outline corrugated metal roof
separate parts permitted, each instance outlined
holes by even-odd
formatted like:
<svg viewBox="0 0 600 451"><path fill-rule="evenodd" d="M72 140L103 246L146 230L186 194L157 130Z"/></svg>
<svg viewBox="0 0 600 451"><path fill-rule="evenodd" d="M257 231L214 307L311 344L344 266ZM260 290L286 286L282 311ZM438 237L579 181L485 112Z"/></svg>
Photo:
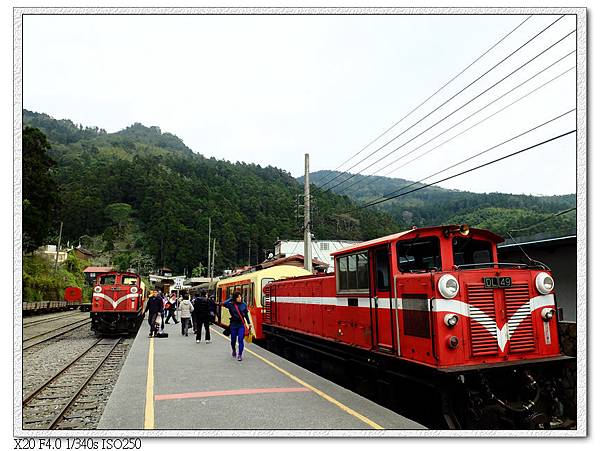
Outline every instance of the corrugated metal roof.
<svg viewBox="0 0 600 451"><path fill-rule="evenodd" d="M83 271L85 273L96 273L109 272L114 271L114 268L112 267L88 266L90 267L86 267Z"/></svg>

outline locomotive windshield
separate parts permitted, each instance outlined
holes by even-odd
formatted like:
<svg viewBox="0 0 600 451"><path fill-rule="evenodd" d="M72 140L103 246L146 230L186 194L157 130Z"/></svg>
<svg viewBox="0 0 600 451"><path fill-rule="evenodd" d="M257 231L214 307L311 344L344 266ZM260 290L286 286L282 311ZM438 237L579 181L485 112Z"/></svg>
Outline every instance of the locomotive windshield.
<svg viewBox="0 0 600 451"><path fill-rule="evenodd" d="M420 271L439 270L441 266L440 243L438 237L426 237L413 240L401 241L397 242L397 255L398 267L401 272Z"/></svg>
<svg viewBox="0 0 600 451"><path fill-rule="evenodd" d="M114 285L116 281L116 275L112 274L113 275L107 275L99 277L99 284L102 285Z"/></svg>
<svg viewBox="0 0 600 451"><path fill-rule="evenodd" d="M488 267L493 263L492 244L488 241L475 239L464 237L453 237L452 244L454 261L454 265L471 265L479 267Z"/></svg>
<svg viewBox="0 0 600 451"><path fill-rule="evenodd" d="M122 279L122 284L125 285L136 285L137 283L137 277L133 276L123 276Z"/></svg>

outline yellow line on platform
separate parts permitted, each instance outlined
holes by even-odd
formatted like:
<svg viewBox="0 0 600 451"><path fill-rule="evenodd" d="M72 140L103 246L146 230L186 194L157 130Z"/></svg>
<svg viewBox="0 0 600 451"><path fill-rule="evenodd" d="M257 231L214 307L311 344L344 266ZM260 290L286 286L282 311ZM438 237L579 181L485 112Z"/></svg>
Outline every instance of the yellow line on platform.
<svg viewBox="0 0 600 451"><path fill-rule="evenodd" d="M145 408L144 429L154 429L154 359L154 337L149 340L148 364Z"/></svg>
<svg viewBox="0 0 600 451"><path fill-rule="evenodd" d="M334 398L304 381L278 366L269 360L252 351L249 349L245 348L247 352L261 360L268 365L287 376L296 382L307 388L326 400L333 404L345 412L351 415L375 429L383 429L385 428L340 402ZM229 340L220 333L212 328L222 339Z"/></svg>

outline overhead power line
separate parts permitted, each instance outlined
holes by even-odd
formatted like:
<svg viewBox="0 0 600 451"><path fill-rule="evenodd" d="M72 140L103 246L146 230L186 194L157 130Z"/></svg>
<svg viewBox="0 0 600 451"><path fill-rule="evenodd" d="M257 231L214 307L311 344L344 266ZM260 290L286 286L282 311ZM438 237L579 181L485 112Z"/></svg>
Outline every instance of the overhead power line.
<svg viewBox="0 0 600 451"><path fill-rule="evenodd" d="M556 140L576 132L576 130L572 130L556 136L554 137L533 145L512 153L488 162L469 169L436 181L393 196L377 201L366 204L345 212L348 213L379 204L399 197L404 196L423 189L443 182L451 179L474 171L511 157Z"/></svg>
<svg viewBox="0 0 600 451"><path fill-rule="evenodd" d="M563 15L551 23L501 60L452 96L427 114L387 142L376 149L346 170L346 172L350 171L361 163L365 161L418 124L437 111L493 70L539 36L565 16ZM346 181L354 177L355 174L331 187L327 188L328 191L340 185ZM328 182L327 185L335 179L342 174L338 174L335 178ZM320 186L324 187L325 185Z"/></svg>
<svg viewBox="0 0 600 451"><path fill-rule="evenodd" d="M463 119L409 152L401 155L393 161L387 164L386 167L390 167L402 159L413 153L464 122L516 90L569 56L575 53L575 49L549 65L518 85L514 87L494 100ZM439 144L405 163L382 174L379 176L385 176L400 169L430 153L434 150L463 134L520 101L559 78L576 67L573 66L555 77L532 90L509 104L472 125L466 129ZM363 183L371 177L376 176L378 169L370 174L343 188L338 194L342 194L358 184Z"/></svg>
<svg viewBox="0 0 600 451"><path fill-rule="evenodd" d="M427 98L391 126L381 133L357 152L334 169L336 171L360 154L376 141L387 133L418 109L426 103L437 94L443 90L447 86L470 68L482 58L507 38L532 17L531 15L530 15L507 34L494 44L467 66ZM330 180L322 183L320 187L323 187L337 178L337 175Z"/></svg>
<svg viewBox="0 0 600 451"><path fill-rule="evenodd" d="M527 65L574 33L575 29L565 35L561 38L510 73L499 80L489 87L484 90L464 104L453 111L423 131L419 133L412 138L397 147L363 169L364 170L369 168L386 158L425 133L445 120L493 88L513 75ZM326 192L344 183L358 175L358 173L353 174L345 180L327 189ZM405 156L410 154L413 152L409 152Z"/></svg>
<svg viewBox="0 0 600 451"><path fill-rule="evenodd" d="M509 142L519 138L527 134L548 124L561 118L576 110L572 109L540 124L506 140L489 148L475 154L463 160L421 179L403 187L381 196L382 199L388 198L401 191L424 181L441 173L449 170L464 163L487 153Z"/></svg>
<svg viewBox="0 0 600 451"><path fill-rule="evenodd" d="M571 208L567 209L551 215L541 220L536 223L526 227L517 229L513 229L509 231L510 233L515 232L519 232L531 229L547 221L562 215L570 212L576 210L576 206Z"/></svg>

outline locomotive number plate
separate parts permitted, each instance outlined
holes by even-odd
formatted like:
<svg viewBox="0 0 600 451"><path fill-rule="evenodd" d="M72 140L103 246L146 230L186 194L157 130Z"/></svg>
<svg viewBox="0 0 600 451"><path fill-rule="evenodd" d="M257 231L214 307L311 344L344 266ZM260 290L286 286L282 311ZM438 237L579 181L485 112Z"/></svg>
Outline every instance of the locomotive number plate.
<svg viewBox="0 0 600 451"><path fill-rule="evenodd" d="M484 277L483 280L485 288L508 288L512 286L512 281L511 277Z"/></svg>

